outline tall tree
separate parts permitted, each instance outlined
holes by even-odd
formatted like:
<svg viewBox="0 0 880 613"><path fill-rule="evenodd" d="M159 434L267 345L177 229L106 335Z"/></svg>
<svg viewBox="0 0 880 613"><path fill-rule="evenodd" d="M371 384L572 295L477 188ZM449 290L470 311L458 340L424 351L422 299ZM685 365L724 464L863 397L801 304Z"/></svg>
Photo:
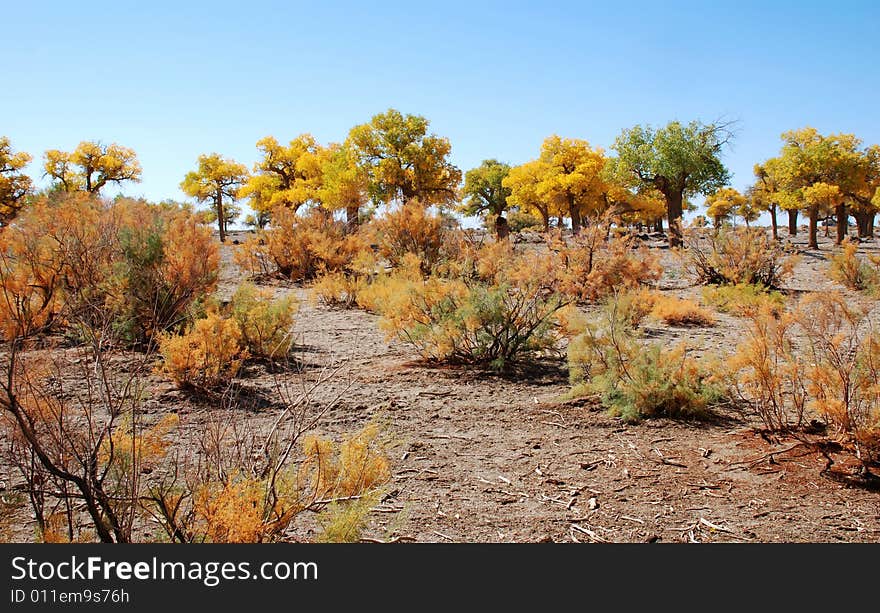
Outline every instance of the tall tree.
<svg viewBox="0 0 880 613"><path fill-rule="evenodd" d="M0 225L6 225L14 218L25 203L25 199L32 189L32 181L22 170L32 159L30 155L24 152L13 152L9 139L3 135L0 139Z"/></svg>
<svg viewBox="0 0 880 613"><path fill-rule="evenodd" d="M425 206L450 204L456 200L458 186L461 180L461 171L448 160L451 150L449 139L428 133L429 121L424 117L410 114L404 115L393 108L376 115L367 123L351 128L347 143L354 152L369 178L370 197L377 203L407 202L417 200Z"/></svg>
<svg viewBox="0 0 880 613"><path fill-rule="evenodd" d="M55 182L56 187L66 192L83 191L97 195L103 187L110 183L120 184L126 181L139 182L142 170L134 150L115 144L106 145L95 141L82 141L72 153L53 149L45 152L44 173Z"/></svg>
<svg viewBox="0 0 880 613"><path fill-rule="evenodd" d="M515 207L524 212L531 213L538 213L543 223L545 232L550 230L550 217L556 213L551 204L547 202L538 195L537 188L545 172L544 163L538 160L533 160L511 168L507 176L502 181L502 186L510 191L507 201L509 207Z"/></svg>
<svg viewBox="0 0 880 613"><path fill-rule="evenodd" d="M782 207L790 210L799 208L806 210L809 217L809 232L808 247L818 249L818 220L833 214L843 221L838 230L838 241L842 240L846 230L847 211L845 206L847 194L853 192L859 176L858 169L859 159L858 142L853 135L841 134L825 136L812 127L789 131L782 134L783 145L779 156L772 161L773 172L779 184L779 197Z"/></svg>
<svg viewBox="0 0 880 613"><path fill-rule="evenodd" d="M218 223L220 241L225 242L228 222L234 221L239 211L235 205L240 188L246 183L249 175L247 169L244 165L223 157L218 153L199 155L197 169L186 174L180 186L185 193L200 202L209 202Z"/></svg>
<svg viewBox="0 0 880 613"><path fill-rule="evenodd" d="M574 234L580 231L582 218L600 213L604 209L606 188L604 169L606 165L606 159L601 148L593 149L586 140L564 138L554 135L549 137L543 142L539 158L544 172L537 186L537 195L570 217Z"/></svg>
<svg viewBox="0 0 880 613"><path fill-rule="evenodd" d="M257 214L268 215L277 207L287 207L296 212L299 207L309 202L315 202L322 185L322 165L326 153L311 134L303 134L289 142L287 146L282 145L272 136L266 137L257 142L257 147L262 153L262 159L254 165L254 172L239 192L239 198L250 198L250 206Z"/></svg>
<svg viewBox="0 0 880 613"><path fill-rule="evenodd" d="M510 231L504 214L508 207L508 199L512 193L510 187L504 185L504 181L510 173L511 166L494 159L489 159L482 162L480 166L470 170L466 173L462 194L465 199L460 210L467 215L477 215L484 213L494 216L494 225L497 239L506 239Z"/></svg>
<svg viewBox="0 0 880 613"><path fill-rule="evenodd" d="M685 201L696 194L709 194L729 183L729 174L721 161L722 150L732 137L728 124L705 124L695 121L685 125L673 120L663 128L657 129L638 125L622 132L615 141L613 148L617 153L617 170L627 180L639 186L652 187L664 195L670 231L670 246L681 245L682 235L681 221Z"/></svg>
<svg viewBox="0 0 880 613"><path fill-rule="evenodd" d="M318 198L324 208L330 211L345 211L347 225L350 231L358 226L361 208L368 202L369 180L367 173L358 163L357 156L350 146L335 144L331 144L326 151L321 165L322 185L318 193Z"/></svg>

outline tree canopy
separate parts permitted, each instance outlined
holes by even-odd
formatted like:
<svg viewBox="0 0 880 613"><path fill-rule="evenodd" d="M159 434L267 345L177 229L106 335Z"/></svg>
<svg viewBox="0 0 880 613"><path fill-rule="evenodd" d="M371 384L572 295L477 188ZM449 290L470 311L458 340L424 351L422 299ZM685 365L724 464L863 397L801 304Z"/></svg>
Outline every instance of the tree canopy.
<svg viewBox="0 0 880 613"><path fill-rule="evenodd" d="M46 151L44 165L45 174L53 180L57 188L67 192L80 191L96 194L108 183L120 184L126 181L139 182L142 170L134 150L115 144L105 145L96 141L82 141L73 152L54 150Z"/></svg>
<svg viewBox="0 0 880 613"><path fill-rule="evenodd" d="M682 236L681 223L684 202L690 197L700 194L709 194L729 183L730 175L721 160L721 152L732 136L729 124L720 123L704 124L695 120L686 125L674 120L661 129L638 125L622 132L616 139L612 148L618 154L615 171L621 181L637 187L651 187L660 192L665 198L670 231L670 245L680 245Z"/></svg>
<svg viewBox="0 0 880 613"><path fill-rule="evenodd" d="M201 202L210 202L212 214L216 217L221 242L225 241L227 224L235 219L241 210L235 205L240 188L245 184L249 176L246 166L224 157L217 153L199 155L197 169L186 174L180 185L183 192Z"/></svg>
<svg viewBox="0 0 880 613"><path fill-rule="evenodd" d="M352 128L347 142L368 175L370 197L377 203L408 202L415 199L425 205L445 205L453 203L457 197L457 189L461 180L461 171L448 160L452 146L447 138L428 133L429 120L421 116L402 113L390 108L387 112L375 115L369 122Z"/></svg>

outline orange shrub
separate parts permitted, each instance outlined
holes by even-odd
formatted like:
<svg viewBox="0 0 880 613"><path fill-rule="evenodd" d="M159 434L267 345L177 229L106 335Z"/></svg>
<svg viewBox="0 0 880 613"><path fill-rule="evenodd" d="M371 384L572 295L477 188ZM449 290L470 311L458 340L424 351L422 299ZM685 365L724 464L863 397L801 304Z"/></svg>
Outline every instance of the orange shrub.
<svg viewBox="0 0 880 613"><path fill-rule="evenodd" d="M697 303L691 300L665 296L657 294L649 315L654 318L674 326L710 326L715 325L716 321L714 314Z"/></svg>
<svg viewBox="0 0 880 613"><path fill-rule="evenodd" d="M293 344L292 330L296 313L298 309L298 301L290 294L274 300L271 291L259 289L252 285L245 283L238 288L232 297L230 308L232 318L238 325L243 343L251 355L273 358L287 355Z"/></svg>
<svg viewBox="0 0 880 613"><path fill-rule="evenodd" d="M205 318L196 321L191 331L183 335L162 334L159 338L159 350L163 358L163 372L167 373L180 387L191 387L203 389L212 389L228 383L237 373L242 363L248 355L247 350L242 347L242 335L241 330L235 320L222 318L218 313L209 312Z"/></svg>
<svg viewBox="0 0 880 613"><path fill-rule="evenodd" d="M747 337L738 347L727 365L731 389L738 398L752 404L767 429L771 431L782 432L797 429L802 425L807 401L807 364L797 357L792 337L797 323L797 317L790 313L776 313L769 306L751 314L751 321L746 331Z"/></svg>
<svg viewBox="0 0 880 613"><path fill-rule="evenodd" d="M829 274L833 279L854 290L868 290L875 291L880 283L880 269L871 264L872 260L867 261L857 256L858 243L847 239L842 245L841 252L832 256L830 260Z"/></svg>
<svg viewBox="0 0 880 613"><path fill-rule="evenodd" d="M557 231L548 237L548 245L561 292L582 302L596 302L616 291L638 288L656 281L663 272L656 257L646 249L634 247L634 238L625 236L607 238L607 228L599 224L593 224L583 229L579 235L567 240Z"/></svg>
<svg viewBox="0 0 880 613"><path fill-rule="evenodd" d="M441 216L430 214L426 207L415 201L410 201L397 209L388 212L382 217L374 221L371 228L381 256L394 266L398 266L406 254L414 254L421 260L423 272L427 273L444 260L455 258L461 246L459 236L450 227L450 222Z"/></svg>
<svg viewBox="0 0 880 613"><path fill-rule="evenodd" d="M237 250L236 263L250 273L263 273L270 270L295 281L307 281L325 273L346 270L358 254L367 247L360 235L347 233L345 224L328 216L325 212L315 209L300 217L290 209L282 207L273 212L271 227L250 239Z"/></svg>
<svg viewBox="0 0 880 613"><path fill-rule="evenodd" d="M708 234L692 233L688 236L685 266L702 284L755 284L769 288L778 287L782 280L792 273L797 259L788 255L778 241L773 240L764 229L742 227L732 231L723 231Z"/></svg>

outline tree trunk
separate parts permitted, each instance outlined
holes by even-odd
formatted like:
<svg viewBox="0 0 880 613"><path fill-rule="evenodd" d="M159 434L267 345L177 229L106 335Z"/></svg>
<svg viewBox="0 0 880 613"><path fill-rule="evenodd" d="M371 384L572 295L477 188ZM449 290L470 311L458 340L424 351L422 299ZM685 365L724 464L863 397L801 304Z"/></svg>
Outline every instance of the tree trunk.
<svg viewBox="0 0 880 613"><path fill-rule="evenodd" d="M777 215L776 204L769 206L769 209L771 220L772 236L774 240L778 240L778 230Z"/></svg>
<svg viewBox="0 0 880 613"><path fill-rule="evenodd" d="M495 225L496 239L500 241L501 240L506 240L509 236L510 231L509 229L509 225L505 217L500 214L495 217Z"/></svg>
<svg viewBox="0 0 880 613"><path fill-rule="evenodd" d="M818 229L819 211L818 206L812 206L809 211L809 235L808 248L818 249L818 235L817 231Z"/></svg>
<svg viewBox="0 0 880 613"><path fill-rule="evenodd" d="M797 236L798 209L788 209L788 227L790 236Z"/></svg>
<svg viewBox="0 0 880 613"><path fill-rule="evenodd" d="M671 192L666 195L669 235L669 243L670 247L679 247L682 243L682 230L681 221L683 213L683 194L680 192Z"/></svg>
<svg viewBox="0 0 880 613"><path fill-rule="evenodd" d="M720 229L722 221L722 217L720 216L715 216L713 220L713 224L716 231Z"/></svg>
<svg viewBox="0 0 880 613"><path fill-rule="evenodd" d="M663 232L663 222L662 218L658 218L654 223L654 232L661 233Z"/></svg>
<svg viewBox="0 0 880 613"><path fill-rule="evenodd" d="M215 205L218 218L219 239L221 243L225 242L226 235L225 218L223 203L222 191L218 191L215 197Z"/></svg>
<svg viewBox="0 0 880 613"><path fill-rule="evenodd" d="M359 206L354 205L352 206L346 207L346 223L350 231L354 231L359 225Z"/></svg>
<svg viewBox="0 0 880 613"><path fill-rule="evenodd" d="M839 246L848 235L848 214L846 204L842 204L837 206L835 210L836 220L836 229L837 233L836 240L836 244Z"/></svg>
<svg viewBox="0 0 880 613"><path fill-rule="evenodd" d="M579 234L581 229L581 224L580 213L578 209L570 198L569 203L569 211L572 223L572 231L574 235Z"/></svg>
<svg viewBox="0 0 880 613"><path fill-rule="evenodd" d="M856 210L853 214L855 218L858 231L858 238L868 238L873 237L873 229L875 213Z"/></svg>
<svg viewBox="0 0 880 613"><path fill-rule="evenodd" d="M541 216L544 227L544 232L550 232L550 218L549 213L545 210L538 211Z"/></svg>

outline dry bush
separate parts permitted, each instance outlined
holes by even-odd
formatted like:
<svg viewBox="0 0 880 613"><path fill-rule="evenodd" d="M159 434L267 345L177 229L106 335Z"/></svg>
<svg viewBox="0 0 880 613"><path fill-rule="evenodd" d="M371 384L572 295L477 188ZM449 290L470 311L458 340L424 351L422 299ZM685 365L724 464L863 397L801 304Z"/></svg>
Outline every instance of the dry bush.
<svg viewBox="0 0 880 613"><path fill-rule="evenodd" d="M856 456L866 464L880 457L880 351L880 334L873 327L865 312L849 306L844 297L836 293L821 293L807 296L799 307L798 319L807 339L807 390L811 398L809 406L834 425L840 438L852 445Z"/></svg>
<svg viewBox="0 0 880 613"><path fill-rule="evenodd" d="M798 356L792 339L798 322L797 317L790 313L777 314L769 306L751 314L746 340L739 344L727 366L732 394L753 406L767 429L774 432L788 432L802 427L807 401L807 364Z"/></svg>
<svg viewBox="0 0 880 613"><path fill-rule="evenodd" d="M850 289L859 290L867 290L871 292L876 292L880 283L880 268L876 265L872 265L873 260L866 260L857 256L858 243L846 239L842 245L840 253L833 255L830 260L829 274L832 278Z"/></svg>
<svg viewBox="0 0 880 613"><path fill-rule="evenodd" d="M703 300L720 311L744 317L751 317L764 310L768 310L776 316L780 316L785 310L785 296L778 291L770 290L763 286L752 284L736 284L704 287L702 292Z"/></svg>
<svg viewBox="0 0 880 613"><path fill-rule="evenodd" d="M159 350L163 358L162 371L169 376L180 386L208 390L217 388L226 384L236 375L242 363L249 354L242 344L242 332L237 322L233 319L228 319L215 312L208 312L205 318L197 320L190 331L182 335L163 334L159 336Z"/></svg>
<svg viewBox="0 0 880 613"><path fill-rule="evenodd" d="M716 318L712 312L702 307L694 301L656 293L652 294L645 292L636 295L640 300L640 308L649 308L649 313L652 318L666 323L673 326L713 326L716 322Z"/></svg>
<svg viewBox="0 0 880 613"><path fill-rule="evenodd" d="M323 304L334 307L351 308L357 306L359 297L367 284L367 280L363 276L344 272L332 272L321 276L310 285L314 297Z"/></svg>
<svg viewBox="0 0 880 613"><path fill-rule="evenodd" d="M395 336L414 345L426 359L484 364L499 369L522 356L550 349L560 340L555 314L570 302L552 289L552 278L539 273L547 258L519 257L512 256L501 269L484 270L482 276L464 276L449 278L434 276L422 278L415 259L394 274L377 279L362 296L363 305L383 315L380 325L391 337Z"/></svg>
<svg viewBox="0 0 880 613"><path fill-rule="evenodd" d="M219 251L207 229L186 213L122 199L110 204L86 195L74 195L39 200L0 235L0 280L3 289L0 301L0 323L8 338L29 336L57 322L72 325L79 335L91 328L103 328L106 322L112 322L114 338L130 342L146 342L156 333L184 325L191 314L191 308L215 288L219 263Z"/></svg>
<svg viewBox="0 0 880 613"><path fill-rule="evenodd" d="M778 287L783 280L792 273L795 263L794 257L787 254L783 247L761 228L738 228L732 231L723 231L708 234L692 233L687 237L687 248L684 267L695 276L700 284L754 284L769 288Z"/></svg>
<svg viewBox="0 0 880 613"><path fill-rule="evenodd" d="M344 271L329 272L320 276L310 284L313 299L329 306L344 308L352 308L361 306L361 296L372 282L382 274L375 255L370 251L363 251L354 258L348 270Z"/></svg>
<svg viewBox="0 0 880 613"><path fill-rule="evenodd" d="M250 283L244 283L238 287L231 300L230 307L230 316L238 325L242 342L250 355L271 358L283 357L288 354L293 344L292 329L299 304L292 294L273 300L273 293L269 290L259 289Z"/></svg>
<svg viewBox="0 0 880 613"><path fill-rule="evenodd" d="M147 370L148 355L130 364L124 373L113 369L109 354L96 344L75 348L65 353L55 350L35 351L19 354L16 343L9 343L2 365L5 371L0 389L0 423L3 427L8 461L18 470L25 482L39 537L45 541L68 542L98 539L103 542L130 542L140 509L139 500L144 491L143 476L148 467L156 465L167 447L164 439L171 426L171 419L163 420L151 427L142 424L140 404L144 394L140 380Z"/></svg>
<svg viewBox="0 0 880 613"><path fill-rule="evenodd" d="M581 302L596 302L618 291L638 288L655 282L663 274L657 258L644 247L636 248L634 238L627 236L609 236L607 224L592 223L584 228L581 233L566 240L558 230L548 236L548 246L555 273L559 280L559 291Z"/></svg>
<svg viewBox="0 0 880 613"><path fill-rule="evenodd" d="M463 240L459 233L450 227L449 220L440 215L431 214L428 209L416 201L410 201L395 210L391 210L371 224L372 239L378 246L379 254L393 266L399 266L406 254L413 254L420 260L423 272L427 274L435 267L446 260L457 258Z"/></svg>
<svg viewBox="0 0 880 613"><path fill-rule="evenodd" d="M248 240L236 250L235 261L242 268L252 274L277 274L295 281L308 281L322 274L348 269L355 257L367 247L360 235L348 233L344 223L334 219L321 210L314 209L301 216L287 208L281 208L273 212L271 226Z"/></svg>
<svg viewBox="0 0 880 613"><path fill-rule="evenodd" d="M622 308L618 296L609 300L599 320L586 323L582 332L571 341L568 348L568 356L573 395L597 394L611 413L631 422L653 417L698 418L706 416L712 407L724 399L723 387L712 372L712 368L690 357L684 344L669 349L656 344L644 345L631 324L632 314L627 307Z"/></svg>

